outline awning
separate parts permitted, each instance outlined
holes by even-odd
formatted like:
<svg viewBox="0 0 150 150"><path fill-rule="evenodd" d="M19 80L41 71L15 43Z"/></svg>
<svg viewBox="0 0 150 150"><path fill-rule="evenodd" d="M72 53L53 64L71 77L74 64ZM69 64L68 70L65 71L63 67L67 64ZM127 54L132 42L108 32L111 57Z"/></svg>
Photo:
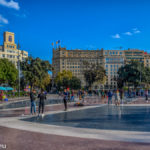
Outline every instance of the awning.
<svg viewBox="0 0 150 150"><path fill-rule="evenodd" d="M9 91L14 89L11 87L1 87L0 85L0 90L5 91Z"/></svg>
<svg viewBox="0 0 150 150"><path fill-rule="evenodd" d="M6 90L6 88L4 87L0 87L0 90Z"/></svg>
<svg viewBox="0 0 150 150"><path fill-rule="evenodd" d="M9 90L13 90L13 88L11 87L6 87L4 88L8 91Z"/></svg>

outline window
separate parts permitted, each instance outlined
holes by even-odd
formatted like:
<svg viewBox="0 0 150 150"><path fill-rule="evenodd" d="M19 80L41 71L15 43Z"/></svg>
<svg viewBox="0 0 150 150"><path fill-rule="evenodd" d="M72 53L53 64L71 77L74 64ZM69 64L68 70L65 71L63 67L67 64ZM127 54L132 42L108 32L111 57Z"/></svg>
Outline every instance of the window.
<svg viewBox="0 0 150 150"><path fill-rule="evenodd" d="M105 59L107 64L109 62L109 58L108 58Z"/></svg>
<svg viewBox="0 0 150 150"><path fill-rule="evenodd" d="M12 42L12 36L9 36L8 39L9 42Z"/></svg>
<svg viewBox="0 0 150 150"><path fill-rule="evenodd" d="M122 55L122 52L120 52L120 55Z"/></svg>
<svg viewBox="0 0 150 150"><path fill-rule="evenodd" d="M115 53L116 52L113 52L113 56Z"/></svg>
<svg viewBox="0 0 150 150"><path fill-rule="evenodd" d="M107 52L105 52L105 55L107 55Z"/></svg>
<svg viewBox="0 0 150 150"><path fill-rule="evenodd" d="M109 52L110 56L112 53L113 52Z"/></svg>

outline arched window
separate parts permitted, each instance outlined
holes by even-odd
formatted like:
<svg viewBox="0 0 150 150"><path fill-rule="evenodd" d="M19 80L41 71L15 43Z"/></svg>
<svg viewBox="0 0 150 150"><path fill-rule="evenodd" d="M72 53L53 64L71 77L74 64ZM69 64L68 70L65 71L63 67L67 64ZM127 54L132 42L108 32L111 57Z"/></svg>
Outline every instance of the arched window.
<svg viewBox="0 0 150 150"><path fill-rule="evenodd" d="M9 36L9 40L8 38L9 42L12 42L12 36Z"/></svg>

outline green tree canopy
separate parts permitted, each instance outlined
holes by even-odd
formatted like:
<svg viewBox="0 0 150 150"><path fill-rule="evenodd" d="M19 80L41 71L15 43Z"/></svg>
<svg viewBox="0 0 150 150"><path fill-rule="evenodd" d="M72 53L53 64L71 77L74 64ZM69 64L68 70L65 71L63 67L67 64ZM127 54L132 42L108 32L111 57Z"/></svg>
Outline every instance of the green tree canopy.
<svg viewBox="0 0 150 150"><path fill-rule="evenodd" d="M104 83L106 79L106 75L105 70L100 64L95 64L93 63L91 64L86 61L84 61L83 64L84 68L83 72L85 79L88 84L88 88L91 88L93 84L93 83L97 82L102 84Z"/></svg>
<svg viewBox="0 0 150 150"><path fill-rule="evenodd" d="M73 76L71 80L70 81L70 87L71 89L75 89L76 90L81 88L81 80L78 78L74 76Z"/></svg>
<svg viewBox="0 0 150 150"><path fill-rule="evenodd" d="M127 65L121 67L118 71L118 76L117 80L119 84L120 88L123 87L124 83L125 84L135 85L133 86L136 87L140 85L141 83L145 83L144 84L148 82L149 84L150 82L150 69L146 67L144 67L144 64L140 62L136 61L131 61L129 64L125 64Z"/></svg>
<svg viewBox="0 0 150 150"><path fill-rule="evenodd" d="M48 72L51 71L52 68L49 62L50 61L44 61L39 58L34 58L30 56L31 57L28 57L25 61L21 63L21 68L25 79L31 87L31 88L35 86L42 88L44 88L48 83L49 85L50 79Z"/></svg>
<svg viewBox="0 0 150 150"><path fill-rule="evenodd" d="M5 59L0 59L0 84L5 83L11 86L14 86L18 77L18 71L13 63L9 61L10 60L3 58Z"/></svg>
<svg viewBox="0 0 150 150"><path fill-rule="evenodd" d="M63 71L58 73L55 79L55 83L56 83L63 80L65 78L69 79L69 81L72 77L72 72L71 71L63 70Z"/></svg>
<svg viewBox="0 0 150 150"><path fill-rule="evenodd" d="M62 86L64 88L79 89L81 87L81 83L80 79L76 78L78 77L73 76L71 71L69 71L63 70L63 71L58 73L55 79L55 82L57 86L57 89L60 90Z"/></svg>

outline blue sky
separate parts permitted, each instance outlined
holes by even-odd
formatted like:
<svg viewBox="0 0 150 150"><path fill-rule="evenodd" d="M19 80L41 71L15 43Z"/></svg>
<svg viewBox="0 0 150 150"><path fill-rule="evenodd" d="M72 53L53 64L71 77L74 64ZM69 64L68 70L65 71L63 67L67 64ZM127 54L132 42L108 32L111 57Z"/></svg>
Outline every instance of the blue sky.
<svg viewBox="0 0 150 150"><path fill-rule="evenodd" d="M51 43L61 39L61 45L67 47L67 49L96 49L100 48L109 49L119 49L119 47L123 47L123 49L131 48L135 48L142 49L146 51L150 52L149 36L150 34L150 1L148 0L56 0L11 0L0 0L0 42L2 45L2 35L3 31L8 31L15 32L16 36L16 43L19 39L21 45L21 49L27 50L31 54L35 57L39 57L47 60L51 60L52 56L52 47Z"/></svg>

